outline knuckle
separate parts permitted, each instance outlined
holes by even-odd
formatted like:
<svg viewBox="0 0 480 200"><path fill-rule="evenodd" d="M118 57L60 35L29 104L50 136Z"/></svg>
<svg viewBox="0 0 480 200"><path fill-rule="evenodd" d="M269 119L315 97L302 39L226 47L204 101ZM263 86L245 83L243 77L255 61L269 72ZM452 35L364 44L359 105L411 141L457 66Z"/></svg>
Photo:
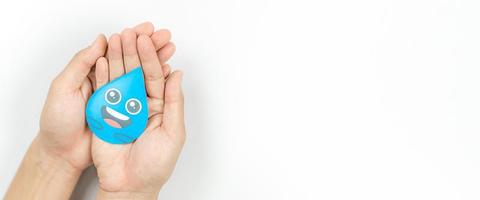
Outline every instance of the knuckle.
<svg viewBox="0 0 480 200"><path fill-rule="evenodd" d="M163 77L162 73L149 73L145 75L146 79L150 81L164 81L164 77Z"/></svg>

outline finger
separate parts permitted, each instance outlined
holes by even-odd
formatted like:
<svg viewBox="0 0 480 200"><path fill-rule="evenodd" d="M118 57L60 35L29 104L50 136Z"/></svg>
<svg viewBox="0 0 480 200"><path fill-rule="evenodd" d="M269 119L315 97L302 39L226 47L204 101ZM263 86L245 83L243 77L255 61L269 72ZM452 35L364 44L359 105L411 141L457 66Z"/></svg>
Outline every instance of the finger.
<svg viewBox="0 0 480 200"><path fill-rule="evenodd" d="M97 89L108 83L109 79L109 70L108 61L105 57L101 57L97 60L96 65L95 75L96 81L96 89Z"/></svg>
<svg viewBox="0 0 480 200"><path fill-rule="evenodd" d="M139 24L134 27L133 29L137 35L146 35L151 36L153 34L154 28L153 24L150 22L145 22L140 24Z"/></svg>
<svg viewBox="0 0 480 200"><path fill-rule="evenodd" d="M137 40L138 51L144 73L147 93L150 98L158 99L163 100L164 85L165 81L160 63L158 59L156 54L155 49L151 40L148 36L144 35L140 35Z"/></svg>
<svg viewBox="0 0 480 200"><path fill-rule="evenodd" d="M140 60L138 55L136 43L137 43L137 36L133 29L126 29L122 32L121 37L121 41L123 53L123 60L125 69L125 73L127 73L136 68L140 66Z"/></svg>
<svg viewBox="0 0 480 200"><path fill-rule="evenodd" d="M168 64L162 64L162 69L165 79L167 79L171 71L170 65Z"/></svg>
<svg viewBox="0 0 480 200"><path fill-rule="evenodd" d="M184 124L184 98L182 90L181 85L183 74L181 71L174 71L170 76L166 83L165 92L165 102L163 118L162 126L169 134L173 134L173 136L178 136L175 138L184 138L185 131Z"/></svg>
<svg viewBox="0 0 480 200"><path fill-rule="evenodd" d="M168 43L171 39L171 34L169 30L165 29L161 29L156 31L151 35L151 38L155 47L156 51L158 51Z"/></svg>
<svg viewBox="0 0 480 200"><path fill-rule="evenodd" d="M105 54L107 43L105 36L99 35L93 43L88 47L82 50L75 55L64 70L58 77L57 79L60 83L58 84L64 87L75 89L81 87L82 84L92 68L94 66L97 59Z"/></svg>
<svg viewBox="0 0 480 200"><path fill-rule="evenodd" d="M166 63L174 54L176 50L176 46L171 42L169 42L162 48L157 52L157 55L160 62L162 64Z"/></svg>
<svg viewBox="0 0 480 200"><path fill-rule="evenodd" d="M91 89L93 89L93 91L96 87L96 82L95 73L96 69L95 68L97 67L93 66L95 67L92 67L88 75L87 76L87 77L89 80L91 84Z"/></svg>
<svg viewBox="0 0 480 200"><path fill-rule="evenodd" d="M119 34L113 34L110 38L108 43L108 47L107 54L109 65L109 76L110 76L109 80L114 80L114 79L119 77L125 73L124 70L123 62L122 49L121 38Z"/></svg>

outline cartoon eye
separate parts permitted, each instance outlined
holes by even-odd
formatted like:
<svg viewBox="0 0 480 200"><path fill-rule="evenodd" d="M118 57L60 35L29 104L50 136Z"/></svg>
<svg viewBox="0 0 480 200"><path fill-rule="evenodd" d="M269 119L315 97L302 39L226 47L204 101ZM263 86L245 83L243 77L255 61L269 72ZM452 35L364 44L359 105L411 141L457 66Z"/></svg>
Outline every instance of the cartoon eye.
<svg viewBox="0 0 480 200"><path fill-rule="evenodd" d="M139 100L134 98L128 99L125 105L125 108L128 113L134 115L138 114L141 111L142 107L142 106Z"/></svg>
<svg viewBox="0 0 480 200"><path fill-rule="evenodd" d="M118 104L121 100L122 97L120 91L118 89L112 88L108 90L107 90L105 94L105 99L108 103L113 105Z"/></svg>

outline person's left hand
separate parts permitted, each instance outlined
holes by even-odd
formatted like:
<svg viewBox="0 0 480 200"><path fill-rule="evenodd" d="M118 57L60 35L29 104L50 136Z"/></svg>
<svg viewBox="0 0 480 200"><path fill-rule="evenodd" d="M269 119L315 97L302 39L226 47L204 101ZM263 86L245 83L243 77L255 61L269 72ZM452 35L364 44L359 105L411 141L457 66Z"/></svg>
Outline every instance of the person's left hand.
<svg viewBox="0 0 480 200"><path fill-rule="evenodd" d="M74 170L81 171L91 164L91 159L89 147L91 142L91 134L86 125L85 118L85 105L92 91L92 85L87 77L95 63L97 59L105 54L107 46L107 42L105 37L101 34L92 45L77 53L67 66L54 80L51 85L41 116L39 133L34 142L40 151L44 152L51 160L61 160L72 167Z"/></svg>

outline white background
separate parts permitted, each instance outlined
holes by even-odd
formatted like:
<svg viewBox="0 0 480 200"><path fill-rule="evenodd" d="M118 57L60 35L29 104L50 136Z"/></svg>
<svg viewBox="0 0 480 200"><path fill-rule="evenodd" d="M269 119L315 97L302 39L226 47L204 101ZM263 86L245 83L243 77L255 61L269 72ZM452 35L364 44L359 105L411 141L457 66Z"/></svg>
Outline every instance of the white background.
<svg viewBox="0 0 480 200"><path fill-rule="evenodd" d="M173 67L184 70L188 140L173 176L161 192L160 199L192 200L299 199L346 199L396 199L423 200L480 199L480 11L480 0L324 0L320 1L290 0L124 1L63 1L2 1L0 5L0 195L4 194L30 142L37 132L39 115L50 82L77 50L85 46L99 33L111 34L148 19L158 27L171 29L178 51L170 62ZM97 186L94 168L89 168L81 180L72 199L93 199Z"/></svg>

